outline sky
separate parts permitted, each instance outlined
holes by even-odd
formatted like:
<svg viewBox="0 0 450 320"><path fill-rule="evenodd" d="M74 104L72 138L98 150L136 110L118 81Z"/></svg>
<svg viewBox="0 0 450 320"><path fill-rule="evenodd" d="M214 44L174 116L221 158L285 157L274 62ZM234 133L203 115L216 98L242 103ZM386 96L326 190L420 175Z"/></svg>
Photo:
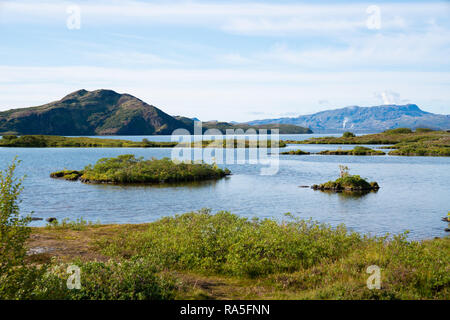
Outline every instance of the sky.
<svg viewBox="0 0 450 320"><path fill-rule="evenodd" d="M48 1L30 0L0 1L0 110L40 105L57 100L76 90L112 89L120 93L129 93L171 114L198 118L202 120L240 121L295 116L354 105L365 106L415 103L428 112L450 114L450 1L375 1L370 2L348 1L141 1Z"/></svg>

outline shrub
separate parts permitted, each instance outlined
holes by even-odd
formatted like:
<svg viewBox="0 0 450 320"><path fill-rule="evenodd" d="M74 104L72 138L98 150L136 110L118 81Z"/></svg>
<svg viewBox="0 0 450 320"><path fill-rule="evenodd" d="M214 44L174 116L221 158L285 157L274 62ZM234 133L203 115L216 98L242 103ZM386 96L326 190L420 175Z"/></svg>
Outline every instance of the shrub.
<svg viewBox="0 0 450 320"><path fill-rule="evenodd" d="M19 268L1 284L6 290L0 291L0 299L35 299L58 300L148 300L173 299L177 285L175 279L169 275L158 275L157 270L154 266L143 260L131 259L131 260L100 262L95 261L87 262L76 261L70 264L80 267L80 275L81 289L68 289L67 282L70 275L67 271L69 264L59 264L54 261L50 264L39 268L23 266Z"/></svg>
<svg viewBox="0 0 450 320"><path fill-rule="evenodd" d="M19 138L15 135L3 135L2 138L4 140L9 140L7 141L13 140Z"/></svg>
<svg viewBox="0 0 450 320"><path fill-rule="evenodd" d="M87 229L89 227L93 227L98 226L101 224L99 222L95 223L91 222L92 221L87 221L82 218L77 218L76 221L72 221L67 218L65 218L60 222L56 219L48 223L46 227L49 229L56 229L63 230L67 229L72 230L79 231Z"/></svg>
<svg viewBox="0 0 450 320"><path fill-rule="evenodd" d="M54 172L50 174L50 177L55 178L60 178L66 180L73 181L78 180L78 179L81 175L82 177L83 171L71 170L64 170L60 171Z"/></svg>
<svg viewBox="0 0 450 320"><path fill-rule="evenodd" d="M425 133L434 131L433 129L427 128L416 128L415 131L417 133Z"/></svg>
<svg viewBox="0 0 450 320"><path fill-rule="evenodd" d="M81 289L75 289L69 290L67 287L67 280L69 276L67 272L68 264L54 264L52 268L47 269L45 273L36 278L33 289L29 297L33 299L45 299L96 300L150 300L173 299L176 286L175 280L170 275L157 275L157 269L146 261L134 259L117 262L111 260L107 262L86 262L76 261L72 263L80 268L80 275Z"/></svg>
<svg viewBox="0 0 450 320"><path fill-rule="evenodd" d="M348 132L344 132L342 136L343 138L347 138L356 137L354 136L356 135L351 132L350 132L346 131Z"/></svg>
<svg viewBox="0 0 450 320"><path fill-rule="evenodd" d="M30 216L25 217L21 217L19 213L19 197L22 190L22 183L23 179L14 178L14 172L17 166L21 162L14 159L11 165L3 171L0 171L0 274L6 274L14 267L22 264L26 253L25 243L29 236L31 230L26 226L31 220Z"/></svg>
<svg viewBox="0 0 450 320"><path fill-rule="evenodd" d="M412 130L408 128L395 128L397 129L392 129L384 131L384 133L389 134L408 134L412 133Z"/></svg>
<svg viewBox="0 0 450 320"><path fill-rule="evenodd" d="M134 256L141 257L164 268L254 277L280 272L291 272L311 266L324 260L331 261L348 253L353 246L360 242L360 237L355 233L349 233L343 226L336 229L310 221L292 220L279 224L272 220L247 219L227 212L222 212L212 215L208 209L172 217L164 218L151 224L146 232L121 234L114 238L100 243L103 252L112 256L127 257Z"/></svg>

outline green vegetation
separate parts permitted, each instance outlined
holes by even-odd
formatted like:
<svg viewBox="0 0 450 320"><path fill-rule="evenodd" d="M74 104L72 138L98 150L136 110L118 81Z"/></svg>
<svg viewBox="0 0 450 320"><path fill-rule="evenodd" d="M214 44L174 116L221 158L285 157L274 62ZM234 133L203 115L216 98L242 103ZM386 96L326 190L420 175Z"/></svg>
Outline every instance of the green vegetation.
<svg viewBox="0 0 450 320"><path fill-rule="evenodd" d="M111 183L116 184L139 183L152 183L175 182L198 181L214 179L218 179L231 174L228 169L222 169L213 164L186 162L175 163L168 158L159 159L144 160L143 157L137 158L133 155L121 155L115 158L101 158L94 166L90 165L86 166L83 171L65 170L51 173L49 177L58 178L62 178L68 180L75 180L79 179L83 182L88 183Z"/></svg>
<svg viewBox="0 0 450 320"><path fill-rule="evenodd" d="M362 144L391 145L387 148L396 149L389 152L389 155L416 156L450 156L450 132L444 131L435 131L424 128L418 128L414 133L411 129L405 128L399 128L386 131L382 133L359 136L351 137L327 137L313 138L301 141L284 141L290 144L349 144L360 145Z"/></svg>
<svg viewBox="0 0 450 320"><path fill-rule="evenodd" d="M2 185L0 196L1 212L0 299L188 299L193 298L300 299L447 299L450 295L449 255L450 237L419 242L406 240L406 234L390 237L362 236L341 226L335 228L308 220L299 220L288 214L282 222L269 219L247 219L228 212L212 214L208 209L165 218L152 223L137 225L89 225L81 220L62 228L52 226L32 229L26 227L28 220L18 218L17 200L21 190L20 181L14 179L15 162L11 167L0 174ZM40 238L64 245L60 252L24 256L28 247L24 244L32 230L34 242ZM382 273L381 289L367 289L367 266L377 265ZM68 266L80 267L80 289L68 289ZM95 262L91 255L83 255L87 251L102 259ZM348 168L341 166L341 174L348 174ZM86 250L78 250L80 243L86 243ZM213 292L216 286L222 289L219 295Z"/></svg>
<svg viewBox="0 0 450 320"><path fill-rule="evenodd" d="M19 213L18 199L22 189L22 183L23 179L15 179L14 172L19 162L15 158L13 162L6 170L0 172L0 278L3 276L7 277L13 273L16 266L21 264L26 254L25 243L31 231L25 226L32 220L29 216L25 217L21 217ZM4 287L3 281L0 281L0 291Z"/></svg>
<svg viewBox="0 0 450 320"><path fill-rule="evenodd" d="M397 129L392 129L384 131L385 134L393 135L400 134L410 134L414 132L411 129L407 128L395 128Z"/></svg>
<svg viewBox="0 0 450 320"><path fill-rule="evenodd" d="M25 135L20 137L14 136L4 136L0 141L0 147L23 147L44 148L67 147L80 147L84 148L93 147L123 148L138 147L148 148L167 147L173 147L178 144L175 142L153 142L143 139L142 142L137 142L125 140L96 138L80 137L48 136L50 135Z"/></svg>
<svg viewBox="0 0 450 320"><path fill-rule="evenodd" d="M336 150L327 150L319 152L318 154L325 155L384 155L386 154L382 151L378 150L374 150L366 147L361 146L357 146L353 148L355 149L349 150L344 150L340 149Z"/></svg>
<svg viewBox="0 0 450 320"><path fill-rule="evenodd" d="M164 147L171 148L176 146L181 147L206 147L225 148L229 147L236 148L245 147L243 148L264 147L270 148L272 145L272 140L262 141L254 141L234 139L222 140L204 140L199 143L157 142L149 140L145 138L140 142L136 142L127 140L79 137L50 136L46 135L25 135L20 137L12 135L4 135L0 141L0 147L22 147L45 148L70 147L79 147L83 148L96 147L119 148L160 148ZM282 141L278 141L278 147L285 147L286 143Z"/></svg>
<svg viewBox="0 0 450 320"><path fill-rule="evenodd" d="M325 183L318 185L313 185L311 188L315 190L326 190L338 192L347 191L352 191L350 192L359 191L378 190L379 186L377 182L368 182L364 179L357 175L350 175L348 167L340 165L340 176L337 180L333 181L329 181Z"/></svg>
<svg viewBox="0 0 450 320"><path fill-rule="evenodd" d="M175 129L182 128L188 129L184 124L165 113L161 110L139 99L128 94L119 94L111 90L97 90L91 91L79 90L66 96L61 100L48 103L44 105L28 108L13 109L8 111L0 112L0 134L38 134L72 136L115 135L144 135L171 134Z"/></svg>
<svg viewBox="0 0 450 320"><path fill-rule="evenodd" d="M356 137L355 136L352 132L347 132L349 131L345 132L344 132L342 136L344 138Z"/></svg>
<svg viewBox="0 0 450 320"><path fill-rule="evenodd" d="M386 237L363 237L356 233L347 231L345 227L332 228L326 225L290 218L280 223L270 219L255 219L249 220L227 212L220 212L212 216L208 210L160 219L144 228L132 231L125 229L114 236L98 241L99 249L109 257L123 259L130 257L139 258L159 266L160 269L175 270L180 273L187 272L213 277L220 276L230 283L235 279L244 279L251 284L258 283L264 290L279 298L332 299L448 299L450 279L448 272L449 258L447 251L450 244L448 238L424 242L408 242L403 234L390 239ZM369 290L366 286L366 267L376 265L381 268L383 277L381 290Z"/></svg>
<svg viewBox="0 0 450 320"><path fill-rule="evenodd" d="M156 269L145 261L128 260L120 261L98 262L90 261L86 262L78 261L72 262L80 268L83 280L81 290L69 290L66 285L68 276L67 269L68 265L53 261L39 265L28 262L26 242L32 230L27 225L30 221L29 217L19 217L18 198L22 189L21 185L22 181L14 178L14 172L18 163L14 161L5 171L0 171L0 299L169 299L174 297L175 282L173 278L156 274ZM64 229L81 230L87 227L93 227L82 220L72 223L65 223L64 227L57 227L57 229ZM75 226L83 226L83 228L75 228Z"/></svg>
<svg viewBox="0 0 450 320"><path fill-rule="evenodd" d="M67 218L66 218L61 221L56 220L56 219L50 222L48 222L46 228L55 230L73 230L78 231L85 230L89 227L93 227L101 225L100 224L100 222L94 223L90 221L87 221L82 218L78 218L74 221L71 220Z"/></svg>
<svg viewBox="0 0 450 320"><path fill-rule="evenodd" d="M221 140L206 140L189 143L180 143L177 147L192 147L213 148L272 148L272 140L262 140L264 141L259 140L229 139L223 139L225 140L219 139ZM278 141L278 147L282 148L286 146L286 143L283 141ZM276 147L275 143L273 147Z"/></svg>
<svg viewBox="0 0 450 320"><path fill-rule="evenodd" d="M78 180L83 174L83 171L71 170L64 170L60 171L54 172L50 174L50 177L55 178L60 178L65 180L74 181Z"/></svg>
<svg viewBox="0 0 450 320"><path fill-rule="evenodd" d="M423 141L408 143L399 143L394 146L394 150L390 151L388 155L413 156L450 156L450 137L446 138L439 141Z"/></svg>
<svg viewBox="0 0 450 320"><path fill-rule="evenodd" d="M415 131L416 133L420 133L431 132L435 130L428 128L416 128Z"/></svg>
<svg viewBox="0 0 450 320"><path fill-rule="evenodd" d="M309 155L310 153L311 152L306 152L299 149L295 150L294 150L283 152L282 152L279 154L286 155Z"/></svg>

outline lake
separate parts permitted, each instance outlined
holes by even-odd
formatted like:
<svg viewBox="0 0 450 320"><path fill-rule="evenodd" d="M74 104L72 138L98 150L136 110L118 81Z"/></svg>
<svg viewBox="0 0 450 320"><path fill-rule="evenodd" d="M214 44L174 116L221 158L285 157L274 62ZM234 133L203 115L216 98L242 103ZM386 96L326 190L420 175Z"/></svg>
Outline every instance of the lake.
<svg viewBox="0 0 450 320"><path fill-rule="evenodd" d="M221 180L185 185L141 186L94 185L51 179L50 172L63 169L82 169L85 165L94 163L100 158L128 154L150 158L171 157L171 148L0 148L0 168L6 168L16 154L22 162L17 171L18 176L26 175L20 208L22 213L34 212L32 216L46 218L50 217L75 219L81 217L89 221L105 223L135 223L150 222L165 216L183 213L208 207L214 212L225 210L247 217L272 218L281 220L287 212L301 218L309 218L335 226L342 223L352 230L371 235L395 234L410 230L409 239L421 239L444 236L447 224L440 220L450 209L450 157L354 156L331 156L313 155L303 156L279 155L279 171L274 175L259 175L263 164L228 164L219 166L229 168L234 174ZM360 197L326 193L298 186L321 183L338 178L340 164L347 165L352 173L378 182L381 188L377 193L370 193ZM314 152L341 147L346 150L354 146L320 145L289 145L286 149L300 149ZM321 135L280 135L282 139L292 139L299 140ZM170 136L146 136L151 141L170 141ZM104 137L134 140L142 140L143 136L129 137ZM31 224L37 226L45 225L45 221L36 221Z"/></svg>

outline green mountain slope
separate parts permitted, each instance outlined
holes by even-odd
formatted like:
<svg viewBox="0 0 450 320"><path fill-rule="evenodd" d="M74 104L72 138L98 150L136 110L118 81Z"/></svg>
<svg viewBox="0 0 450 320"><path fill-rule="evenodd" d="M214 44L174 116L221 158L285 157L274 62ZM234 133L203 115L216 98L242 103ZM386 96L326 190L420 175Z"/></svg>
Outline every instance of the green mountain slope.
<svg viewBox="0 0 450 320"><path fill-rule="evenodd" d="M120 94L114 91L104 89L92 91L80 90L72 93L60 100L40 106L28 108L11 110L0 113L0 134L34 134L57 135L138 135L171 134L173 130L180 128L190 129L182 122L165 113L159 109L129 94Z"/></svg>

